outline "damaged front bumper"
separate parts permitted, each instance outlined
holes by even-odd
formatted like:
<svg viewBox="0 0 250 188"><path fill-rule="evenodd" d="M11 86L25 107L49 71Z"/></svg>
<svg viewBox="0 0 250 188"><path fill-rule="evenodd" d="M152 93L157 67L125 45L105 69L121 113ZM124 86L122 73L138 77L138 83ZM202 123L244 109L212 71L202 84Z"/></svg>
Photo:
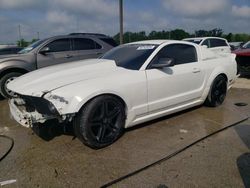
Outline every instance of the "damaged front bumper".
<svg viewBox="0 0 250 188"><path fill-rule="evenodd" d="M65 115L59 114L59 113L56 107L48 100L42 97L27 96L21 95L16 98L10 99L9 102L10 112L12 117L20 124L25 127L31 127L36 123L43 123L48 120L52 119L56 119L60 122L68 121L72 121L73 118L75 114L63 114Z"/></svg>
<svg viewBox="0 0 250 188"><path fill-rule="evenodd" d="M56 115L48 115L39 113L35 108L34 111L29 111L29 112L25 109L27 108L26 104L24 100L19 98L15 98L17 99L10 99L9 102L10 111L11 115L13 118L15 120L20 124L23 126L28 128L33 126L33 124L38 123L43 123L48 120L51 119L60 118Z"/></svg>

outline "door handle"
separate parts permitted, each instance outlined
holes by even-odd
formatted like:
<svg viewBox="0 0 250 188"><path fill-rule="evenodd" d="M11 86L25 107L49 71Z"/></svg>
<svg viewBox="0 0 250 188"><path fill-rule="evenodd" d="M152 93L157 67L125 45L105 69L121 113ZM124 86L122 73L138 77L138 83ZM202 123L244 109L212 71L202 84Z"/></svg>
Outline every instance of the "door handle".
<svg viewBox="0 0 250 188"><path fill-rule="evenodd" d="M66 55L65 58L72 58L74 56L70 55Z"/></svg>
<svg viewBox="0 0 250 188"><path fill-rule="evenodd" d="M194 68L192 72L194 73L198 73L202 71L198 68Z"/></svg>

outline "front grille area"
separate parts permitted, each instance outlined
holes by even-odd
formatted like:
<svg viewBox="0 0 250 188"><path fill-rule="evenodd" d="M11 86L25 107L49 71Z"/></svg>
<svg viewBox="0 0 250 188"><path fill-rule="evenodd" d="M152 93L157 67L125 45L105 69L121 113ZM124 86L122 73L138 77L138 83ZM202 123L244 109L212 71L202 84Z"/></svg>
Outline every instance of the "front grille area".
<svg viewBox="0 0 250 188"><path fill-rule="evenodd" d="M25 107L27 112L34 112L35 110L41 114L48 115L58 115L58 113L55 108L54 109L52 112L51 107L54 107L53 104L45 99L40 97L26 96L20 96L25 102Z"/></svg>

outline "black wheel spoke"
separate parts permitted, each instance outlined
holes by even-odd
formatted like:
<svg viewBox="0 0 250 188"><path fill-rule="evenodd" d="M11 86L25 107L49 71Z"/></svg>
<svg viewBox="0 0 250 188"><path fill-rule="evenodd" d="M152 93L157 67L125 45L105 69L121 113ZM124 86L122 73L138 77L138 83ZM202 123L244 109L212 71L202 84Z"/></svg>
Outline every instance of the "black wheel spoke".
<svg viewBox="0 0 250 188"><path fill-rule="evenodd" d="M118 129L117 128L114 124L109 124L107 127L107 128L110 132L114 132Z"/></svg>
<svg viewBox="0 0 250 188"><path fill-rule="evenodd" d="M101 109L102 114L102 118L106 117L108 113L108 102L107 101L103 101Z"/></svg>
<svg viewBox="0 0 250 188"><path fill-rule="evenodd" d="M108 113L108 118L112 120L117 117L120 113L120 109L116 107L114 109Z"/></svg>
<svg viewBox="0 0 250 188"><path fill-rule="evenodd" d="M101 128L99 128L97 136L96 136L98 141L100 141L100 142L104 139L106 131L106 127L103 125L101 126L99 127Z"/></svg>

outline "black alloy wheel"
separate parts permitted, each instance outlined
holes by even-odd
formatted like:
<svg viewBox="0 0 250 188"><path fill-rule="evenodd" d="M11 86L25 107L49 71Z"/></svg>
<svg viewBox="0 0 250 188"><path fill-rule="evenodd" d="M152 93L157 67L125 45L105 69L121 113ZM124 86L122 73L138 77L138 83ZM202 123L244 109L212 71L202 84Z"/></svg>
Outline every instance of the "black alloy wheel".
<svg viewBox="0 0 250 188"><path fill-rule="evenodd" d="M107 95L103 95L95 98L88 103L79 113L76 118L74 124L74 128L76 136L85 144L91 147L96 149L101 148L107 146L111 144L121 136L125 123L125 111L123 103L118 98L111 96Z"/></svg>
<svg viewBox="0 0 250 188"><path fill-rule="evenodd" d="M207 98L205 102L206 105L208 106L215 107L220 105L224 102L227 92L227 81L225 77L221 75L220 75L218 76L217 76L213 82L213 83Z"/></svg>

